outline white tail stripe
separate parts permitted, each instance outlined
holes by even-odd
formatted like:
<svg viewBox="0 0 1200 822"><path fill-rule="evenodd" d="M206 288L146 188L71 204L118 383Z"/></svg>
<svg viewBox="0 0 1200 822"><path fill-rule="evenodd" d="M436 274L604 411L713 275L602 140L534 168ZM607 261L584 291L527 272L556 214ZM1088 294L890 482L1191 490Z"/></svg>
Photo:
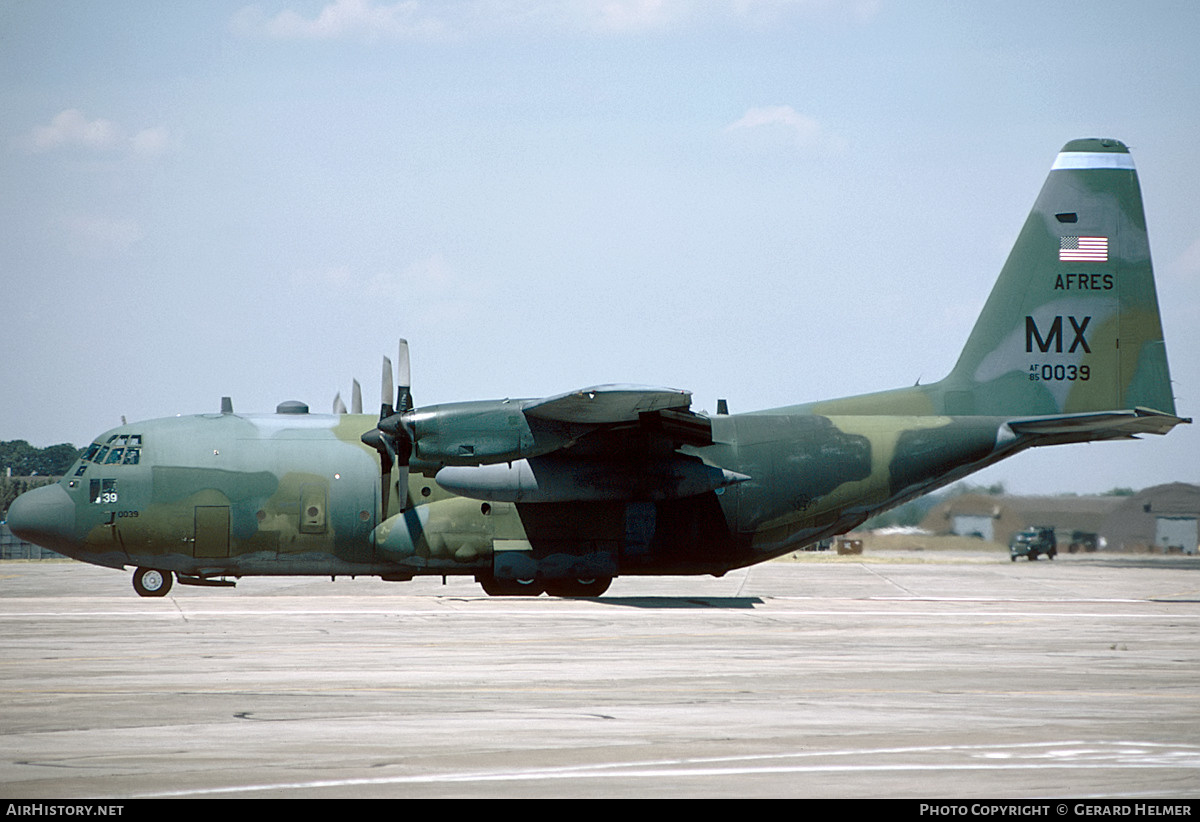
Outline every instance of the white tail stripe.
<svg viewBox="0 0 1200 822"><path fill-rule="evenodd" d="M1132 157L1129 153L1097 152L1060 152L1057 156L1051 170L1094 169L1102 169L1107 168L1132 170L1135 168Z"/></svg>

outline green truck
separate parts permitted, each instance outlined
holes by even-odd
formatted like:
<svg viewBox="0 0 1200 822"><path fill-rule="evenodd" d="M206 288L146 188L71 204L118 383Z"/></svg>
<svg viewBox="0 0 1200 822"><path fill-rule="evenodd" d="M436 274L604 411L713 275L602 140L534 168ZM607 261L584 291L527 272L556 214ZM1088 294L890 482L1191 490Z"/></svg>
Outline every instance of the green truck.
<svg viewBox="0 0 1200 822"><path fill-rule="evenodd" d="M1039 555L1044 555L1051 559L1055 558L1057 551L1057 545L1054 528L1048 527L1031 527L1014 535L1010 542L1010 559L1015 562L1020 555L1026 557L1031 561L1036 561Z"/></svg>

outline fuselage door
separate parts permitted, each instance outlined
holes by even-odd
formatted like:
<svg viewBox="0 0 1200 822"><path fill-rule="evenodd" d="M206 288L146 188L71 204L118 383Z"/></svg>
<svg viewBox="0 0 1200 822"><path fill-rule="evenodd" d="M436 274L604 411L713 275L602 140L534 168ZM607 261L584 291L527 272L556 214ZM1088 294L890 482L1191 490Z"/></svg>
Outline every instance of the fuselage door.
<svg viewBox="0 0 1200 822"><path fill-rule="evenodd" d="M195 524L194 557L199 558L229 558L230 524L230 510L228 506L196 506L195 511Z"/></svg>

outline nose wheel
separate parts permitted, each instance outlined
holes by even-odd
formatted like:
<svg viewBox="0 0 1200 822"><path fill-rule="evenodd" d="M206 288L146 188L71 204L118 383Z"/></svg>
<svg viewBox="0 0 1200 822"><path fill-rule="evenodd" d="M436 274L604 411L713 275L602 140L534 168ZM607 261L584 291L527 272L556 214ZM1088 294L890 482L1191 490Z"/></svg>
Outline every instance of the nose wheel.
<svg viewBox="0 0 1200 822"><path fill-rule="evenodd" d="M141 597L164 597L170 590L174 581L171 573L156 569L139 567L134 573L132 581L134 589Z"/></svg>

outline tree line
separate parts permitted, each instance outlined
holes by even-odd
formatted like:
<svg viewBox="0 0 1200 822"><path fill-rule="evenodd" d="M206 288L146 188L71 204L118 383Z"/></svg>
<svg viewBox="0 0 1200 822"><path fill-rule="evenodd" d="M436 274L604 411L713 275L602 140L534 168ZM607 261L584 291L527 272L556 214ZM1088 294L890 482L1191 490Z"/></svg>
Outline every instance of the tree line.
<svg viewBox="0 0 1200 822"><path fill-rule="evenodd" d="M32 488L48 484L66 473L79 455L80 449L67 443L41 448L34 447L24 440L0 441L0 519L4 519L10 504L19 495Z"/></svg>
<svg viewBox="0 0 1200 822"><path fill-rule="evenodd" d="M34 477L16 477L0 476L0 520L6 519L8 508L16 497L28 490L55 482L57 478L40 476Z"/></svg>
<svg viewBox="0 0 1200 822"><path fill-rule="evenodd" d="M0 475L17 477L40 476L62 477L78 457L81 450L67 443L41 448L34 447L24 440L13 441L0 441Z"/></svg>

